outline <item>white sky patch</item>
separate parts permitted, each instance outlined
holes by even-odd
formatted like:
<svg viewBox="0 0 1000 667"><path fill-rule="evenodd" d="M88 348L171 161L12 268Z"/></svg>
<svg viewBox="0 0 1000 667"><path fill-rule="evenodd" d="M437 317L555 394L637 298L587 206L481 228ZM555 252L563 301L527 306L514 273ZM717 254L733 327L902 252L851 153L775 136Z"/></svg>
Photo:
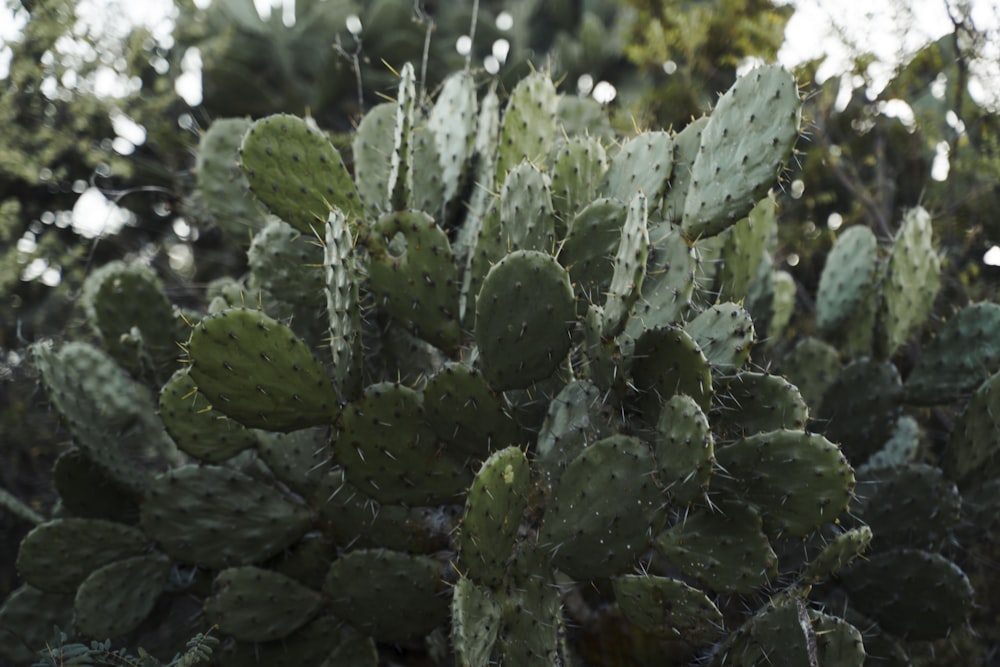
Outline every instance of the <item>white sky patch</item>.
<svg viewBox="0 0 1000 667"><path fill-rule="evenodd" d="M98 236L117 233L131 218L131 214L126 210L119 207L110 201L96 188L90 187L78 199L74 206L72 213L72 224L74 231L86 238L94 238Z"/></svg>
<svg viewBox="0 0 1000 667"><path fill-rule="evenodd" d="M994 245L984 254L983 259L984 264L991 266L1000 266L1000 246Z"/></svg>

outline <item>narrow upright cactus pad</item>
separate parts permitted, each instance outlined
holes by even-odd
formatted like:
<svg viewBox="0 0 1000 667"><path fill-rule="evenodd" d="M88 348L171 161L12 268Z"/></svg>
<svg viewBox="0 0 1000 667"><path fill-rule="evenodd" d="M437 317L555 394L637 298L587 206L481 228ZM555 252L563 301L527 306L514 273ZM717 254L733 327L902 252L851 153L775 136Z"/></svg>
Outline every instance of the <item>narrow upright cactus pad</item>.
<svg viewBox="0 0 1000 667"><path fill-rule="evenodd" d="M344 214L335 208L328 216L326 227L324 262L326 273L326 291L332 365L333 384L343 400L354 399L362 390L361 317L359 295L359 286L361 279L357 256L354 252L354 239Z"/></svg>
<svg viewBox="0 0 1000 667"><path fill-rule="evenodd" d="M574 289L579 299L579 309L582 313L588 304L603 304L610 285L614 269L612 259L621 242L622 232L629 210L627 204L611 199L600 198L586 204L571 219L567 233L559 250L558 259L569 272Z"/></svg>
<svg viewBox="0 0 1000 667"><path fill-rule="evenodd" d="M355 187L338 151L314 124L293 115L278 114L255 121L247 133L240 150L242 168L253 192L272 212L304 234L314 235L316 230L320 230L330 208L336 206L352 217L360 216L363 212Z"/></svg>
<svg viewBox="0 0 1000 667"><path fill-rule="evenodd" d="M603 311L603 335L610 338L619 335L624 328L630 312L639 298L646 272L646 263L650 248L650 243L647 225L647 198L640 192L631 199L624 227L622 229L617 252L614 258L612 277Z"/></svg>
<svg viewBox="0 0 1000 667"><path fill-rule="evenodd" d="M692 168L698 155L701 141L701 134L709 120L709 116L703 116L687 124L680 132L673 136L674 156L675 163L672 169L672 178L668 185L663 208L664 219L672 225L681 226L685 202L690 185Z"/></svg>
<svg viewBox="0 0 1000 667"><path fill-rule="evenodd" d="M136 556L113 562L92 572L77 590L74 605L76 625L84 636L95 638L117 637L133 630L150 614L157 599L166 587L170 571L170 559L160 553Z"/></svg>
<svg viewBox="0 0 1000 667"><path fill-rule="evenodd" d="M775 226L775 200L771 197L766 197L757 204L748 216L735 224L728 233L722 249L721 264L716 275L716 290L721 301L741 301L747 297L750 286L766 253L767 245Z"/></svg>
<svg viewBox="0 0 1000 667"><path fill-rule="evenodd" d="M427 125L433 136L440 167L444 203L449 202L456 197L464 183L467 166L472 157L477 127L477 106L475 82L470 72L462 71L448 76L443 83L441 91L428 117ZM426 165L418 163L418 169L427 169Z"/></svg>
<svg viewBox="0 0 1000 667"><path fill-rule="evenodd" d="M918 207L907 211L893 247L882 288L882 297L880 317L881 328L884 339L883 344L886 354L891 357L930 314L941 283L941 263L933 244L931 218L925 209Z"/></svg>
<svg viewBox="0 0 1000 667"><path fill-rule="evenodd" d="M308 588L288 577L271 570L248 566L225 569L216 576L214 583L214 594L204 602L206 617L210 623L218 625L220 631L242 641L253 642L270 641L286 637L307 623L320 610L321 594Z"/></svg>
<svg viewBox="0 0 1000 667"><path fill-rule="evenodd" d="M805 536L822 524L832 521L847 508L855 485L853 470L838 447L819 435L789 430L781 430L747 437L731 445L716 449L717 462L727 472L727 476L716 478L719 484L731 489L748 503L759 508L768 534L775 536Z"/></svg>
<svg viewBox="0 0 1000 667"><path fill-rule="evenodd" d="M645 631L657 636L681 639L694 645L708 644L718 639L724 628L724 620L721 612L703 592L678 580L667 577L644 575L626 575L613 580L615 597L623 614L629 621Z"/></svg>
<svg viewBox="0 0 1000 667"><path fill-rule="evenodd" d="M657 208L664 193L673 168L674 156L673 141L669 133L662 131L642 133L625 143L611 160L606 173L602 189L604 196L615 198L624 202L630 202L637 193L642 193L649 202L650 208Z"/></svg>
<svg viewBox="0 0 1000 667"><path fill-rule="evenodd" d="M555 487L546 511L540 539L552 552L553 563L558 569L575 578L582 579L604 577L625 572L646 548L649 531L661 502L661 495L651 476L656 466L649 446L634 437L615 435L588 446L571 462Z"/></svg>
<svg viewBox="0 0 1000 667"><path fill-rule="evenodd" d="M207 397L214 408L249 427L285 431L331 422L336 411L336 395L320 363L314 358L306 345L286 326L258 311L235 309L205 319L192 331L187 350L192 361L190 373L200 392Z"/></svg>
<svg viewBox="0 0 1000 667"><path fill-rule="evenodd" d="M393 147L397 105L392 102L385 102L371 108L364 116L358 126L352 146L356 187L366 211L375 215L380 215L390 209L389 200L389 177Z"/></svg>
<svg viewBox="0 0 1000 667"><path fill-rule="evenodd" d="M537 167L527 162L522 162L509 171L503 183L500 195L500 217L502 242L507 251L520 250L534 250L550 253L554 251L555 237L555 220L550 189L547 179Z"/></svg>
<svg viewBox="0 0 1000 667"><path fill-rule="evenodd" d="M461 568L468 577L477 582L495 589L500 585L514 550L514 541L521 523L521 517L527 504L531 481L528 461L524 453L516 447L509 447L493 454L481 467L469 490L459 537L459 549L461 557Z"/></svg>
<svg viewBox="0 0 1000 667"><path fill-rule="evenodd" d="M557 132L557 121L558 97L553 83L547 74L535 72L519 81L511 94L503 116L499 140L499 149L496 165L496 183L503 183L507 173L524 160L539 164L547 154Z"/></svg>
<svg viewBox="0 0 1000 667"><path fill-rule="evenodd" d="M557 223L565 235L565 229L576 214L597 197L604 174L608 167L605 149L595 137L573 137L562 145L556 155L552 169L553 204L558 218Z"/></svg>
<svg viewBox="0 0 1000 667"><path fill-rule="evenodd" d="M678 323L689 309L695 289L696 255L679 229L664 223L649 229L649 235L652 246L647 261L646 273L640 296L626 324L625 335L632 340L637 339L645 330Z"/></svg>
<svg viewBox="0 0 1000 667"><path fill-rule="evenodd" d="M684 205L683 226L686 234L692 238L718 234L745 215L774 182L798 135L801 107L795 80L789 72L776 64L758 68L740 78L718 102L702 132L699 152L691 168L690 184Z"/></svg>
<svg viewBox="0 0 1000 667"><path fill-rule="evenodd" d="M457 460L444 454L442 444L427 424L423 413L422 396L412 389L391 383L381 383L367 387L362 397L344 408L341 418L340 431L334 442L334 459L345 470L348 481L380 502L425 505L451 501L466 488L471 475Z"/></svg>
<svg viewBox="0 0 1000 667"><path fill-rule="evenodd" d="M277 554L298 540L308 529L313 519L309 509L275 489L234 470L220 467L191 465L178 468L154 478L142 506L141 525L147 535L158 542L167 553L178 560L215 568L258 562Z"/></svg>
<svg viewBox="0 0 1000 667"><path fill-rule="evenodd" d="M391 209L395 211L402 211L410 208L414 193L414 142L416 93L414 68L411 63L406 63L401 71L396 103L396 118L394 128L394 140L388 177L389 196Z"/></svg>
<svg viewBox="0 0 1000 667"><path fill-rule="evenodd" d="M414 334L448 352L453 352L461 342L461 331L458 319L459 297L458 272L447 236L427 214L418 212L397 212L382 216L373 227L367 242L371 258L368 269L369 279L372 289L390 314L413 328Z"/></svg>
<svg viewBox="0 0 1000 667"><path fill-rule="evenodd" d="M265 214L259 203L249 192L249 184L239 165L239 148L251 123L246 118L222 118L214 121L199 141L195 171L199 193L215 224L227 234L241 243L248 239L250 234L263 227L266 220Z"/></svg>
<svg viewBox="0 0 1000 667"><path fill-rule="evenodd" d="M500 605L490 590L477 584L467 577L461 577L454 588L451 611L451 637L458 664L464 667L488 667L491 663L491 655L498 636L502 610Z"/></svg>
<svg viewBox="0 0 1000 667"><path fill-rule="evenodd" d="M668 496L679 505L686 505L706 493L715 463L714 441L706 416L694 399L686 395L676 394L664 403L658 420L654 442L654 452L661 481Z"/></svg>
<svg viewBox="0 0 1000 667"><path fill-rule="evenodd" d="M870 293L877 269L877 240L869 228L861 225L856 225L842 232L827 256L818 289L816 307L817 325L824 334L836 339L843 338L836 332L855 316Z"/></svg>
<svg viewBox="0 0 1000 667"><path fill-rule="evenodd" d="M324 587L334 613L361 631L379 641L394 642L424 636L447 619L450 601L442 575L442 565L429 557L379 549L375 550L355 550L334 561L327 576Z"/></svg>
<svg viewBox="0 0 1000 667"><path fill-rule="evenodd" d="M484 281L477 302L475 333L484 375L495 389L503 390L524 388L551 375L564 359L571 345L571 333L576 317L576 306L568 274L552 257L536 251L517 251L507 256L492 268Z"/></svg>

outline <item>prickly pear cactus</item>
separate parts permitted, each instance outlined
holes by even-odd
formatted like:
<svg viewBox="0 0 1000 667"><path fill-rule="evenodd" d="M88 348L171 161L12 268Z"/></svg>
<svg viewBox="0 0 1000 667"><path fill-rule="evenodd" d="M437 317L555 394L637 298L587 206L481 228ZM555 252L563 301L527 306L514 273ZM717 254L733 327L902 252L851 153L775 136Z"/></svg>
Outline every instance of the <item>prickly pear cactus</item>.
<svg viewBox="0 0 1000 667"><path fill-rule="evenodd" d="M410 65L402 67L394 101L375 107L359 122L347 163L314 121L286 114L218 124L199 155L199 186L220 226L247 212L249 276L213 282L200 311L179 320L148 270L116 265L94 274L83 303L101 344L37 345L34 356L46 391L76 442L55 467L62 510L23 541L19 563L27 585L0 609L11 625L69 623L93 638L154 630L162 618L203 618L225 636L221 665L376 665L396 650L443 664L565 665L596 618L611 614L634 635L684 641L699 664L758 664L768 656L792 664L862 664L861 614L900 638L931 639L965 622L973 590L948 549L963 511L959 489L980 490L997 469L991 443L998 307L977 303L954 315L908 374L898 373L891 357L924 329L937 283L929 223L919 212L908 216L888 251L864 228L842 232L821 279L815 312L820 339L803 339L786 355L782 331L801 332L794 279L772 269L773 230L780 221L780 196L770 193L798 134L801 103L793 76L778 66L762 66L739 80L709 114L676 133L653 131L609 139L598 133L578 135L559 114L561 93L545 72L534 71L503 96L466 71L453 75L427 100ZM906 428L908 405L947 401L976 390L938 470L924 460L918 432ZM867 459L863 503L851 462ZM155 362L134 365L136 348L120 347L134 338Z"/></svg>

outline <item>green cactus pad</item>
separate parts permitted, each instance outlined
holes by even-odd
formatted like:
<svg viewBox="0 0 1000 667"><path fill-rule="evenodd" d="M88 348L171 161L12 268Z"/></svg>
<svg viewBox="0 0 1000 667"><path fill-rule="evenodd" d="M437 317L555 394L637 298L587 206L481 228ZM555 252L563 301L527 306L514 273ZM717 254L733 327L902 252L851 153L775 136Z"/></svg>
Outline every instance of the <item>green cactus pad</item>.
<svg viewBox="0 0 1000 667"><path fill-rule="evenodd" d="M768 310L763 318L764 324L763 330L757 326L758 334L766 337L766 342L776 343L781 341L783 333L790 322L795 311L797 287L794 277L786 271L773 271L769 274L773 292Z"/></svg>
<svg viewBox="0 0 1000 667"><path fill-rule="evenodd" d="M671 176L674 159L674 150L673 141L669 133L662 131L642 133L625 143L610 161L601 190L603 195L625 202L630 202L637 193L642 193L648 201L650 208L657 208Z"/></svg>
<svg viewBox="0 0 1000 667"><path fill-rule="evenodd" d="M701 132L699 152L691 168L690 183L683 210L683 229L690 239L718 234L744 216L767 189L772 186L798 135L801 105L794 76L778 65L769 65L758 68L739 78L719 100Z"/></svg>
<svg viewBox="0 0 1000 667"><path fill-rule="evenodd" d="M390 168L388 176L388 186L391 211L403 211L410 208L414 198L414 140L416 93L414 67L408 61L401 70L396 102L396 115L393 139L393 150L390 156Z"/></svg>
<svg viewBox="0 0 1000 667"><path fill-rule="evenodd" d="M584 357L580 372L588 379L604 390L613 390L620 395L624 389L625 375L623 371L623 354L617 339L605 336L604 325L604 309L595 305L589 305L583 320L584 345L580 351Z"/></svg>
<svg viewBox="0 0 1000 667"><path fill-rule="evenodd" d="M525 160L538 165L549 152L549 147L557 135L557 119L558 97L554 85L548 75L540 72L534 72L519 81L511 93L503 116L498 145L495 182L503 183L509 171Z"/></svg>
<svg viewBox="0 0 1000 667"><path fill-rule="evenodd" d="M324 260L326 271L326 292L334 386L344 400L354 399L362 389L361 310L359 294L360 270L354 250L354 239L344 214L338 210L333 210L328 216L326 228Z"/></svg>
<svg viewBox="0 0 1000 667"><path fill-rule="evenodd" d="M104 519L133 524L139 515L139 490L132 490L117 481L101 466L93 462L85 452L78 448L71 448L62 453L54 464L52 473L54 486L58 493L64 510L69 515L85 518Z"/></svg>
<svg viewBox="0 0 1000 667"><path fill-rule="evenodd" d="M551 174L553 206L563 231L578 212L595 200L608 165L605 150L598 139L588 136L570 138L560 146L553 163Z"/></svg>
<svg viewBox="0 0 1000 667"><path fill-rule="evenodd" d="M839 533L814 557L808 562L799 578L800 582L807 585L821 584L847 566L866 551L872 540L873 534L871 529L866 525Z"/></svg>
<svg viewBox="0 0 1000 667"><path fill-rule="evenodd" d="M266 290L277 299L293 304L320 309L323 304L324 273L322 269L323 251L315 235L303 235L290 225L280 220L271 219L265 227L256 233L247 254L252 276L253 284Z"/></svg>
<svg viewBox="0 0 1000 667"><path fill-rule="evenodd" d="M724 623L722 613L703 592L678 580L666 577L643 575L627 575L613 580L615 597L622 612L627 620L644 631L660 637L681 639L695 646L705 645L717 640L724 631Z"/></svg>
<svg viewBox="0 0 1000 667"><path fill-rule="evenodd" d="M839 443L850 460L857 464L864 463L891 435L899 412L900 382L897 368L891 363L860 359L845 367L825 392L816 417L826 425L825 433L828 438Z"/></svg>
<svg viewBox="0 0 1000 667"><path fill-rule="evenodd" d="M286 326L258 311L234 309L204 319L192 332L187 348L191 361L190 373L199 390L216 409L246 426L279 431L286 431L332 422L338 399L321 365L313 356L306 345Z"/></svg>
<svg viewBox="0 0 1000 667"><path fill-rule="evenodd" d="M460 301L460 311L463 322L468 329L474 326L478 296L485 278L492 266L503 258L508 251L502 241L500 221L499 199L493 199L484 213L475 238L475 245L470 249L462 282Z"/></svg>
<svg viewBox="0 0 1000 667"><path fill-rule="evenodd" d="M789 430L780 430L746 437L732 445L716 449L718 464L728 472L726 476L717 478L719 485L733 490L747 502L759 508L768 534L774 536L805 536L822 524L832 521L848 507L855 484L853 471L839 447L819 435Z"/></svg>
<svg viewBox="0 0 1000 667"><path fill-rule="evenodd" d="M412 555L388 550L362 550L351 551L334 561L327 576L324 589L330 601L331 611L365 633L379 641L402 641L425 635L447 620L450 602L440 563L428 557Z"/></svg>
<svg viewBox="0 0 1000 667"><path fill-rule="evenodd" d="M905 401L921 405L931 405L947 402L964 392L974 389L988 377L1000 370L1000 303L981 302L968 305L947 321L935 339L925 346L904 386Z"/></svg>
<svg viewBox="0 0 1000 667"><path fill-rule="evenodd" d="M477 128L477 105L475 81L469 72L461 71L449 75L442 84L441 91L429 114L427 125L433 136L440 167L440 176L443 188L443 201L447 203L456 197L465 182L467 166L472 157ZM425 169L432 172L436 170Z"/></svg>
<svg viewBox="0 0 1000 667"><path fill-rule="evenodd" d="M383 216L376 223L366 241L371 258L368 268L370 285L380 302L392 316L410 325L417 336L449 352L454 351L461 342L461 331L458 319L459 297L459 277L447 236L428 215L418 212L398 212Z"/></svg>
<svg viewBox="0 0 1000 667"><path fill-rule="evenodd" d="M665 326L646 331L636 342L633 360L632 374L635 386L642 394L639 399L639 404L647 423L656 423L663 401L676 394L687 394L704 410L709 409L713 394L711 365L699 347L686 331L677 327Z"/></svg>
<svg viewBox="0 0 1000 667"><path fill-rule="evenodd" d="M521 577L515 584L508 587L502 599L502 622L499 640L501 660L502 664L517 665L527 667L549 667L568 664L563 643L565 632L562 616L561 596L558 588L551 582L551 576L534 572L528 574L520 573Z"/></svg>
<svg viewBox="0 0 1000 667"><path fill-rule="evenodd" d="M842 330L857 315L871 295L878 265L877 241L873 232L866 226L856 225L842 231L827 256L820 278L816 300L816 314L817 326L825 336L836 339L844 337Z"/></svg>
<svg viewBox="0 0 1000 667"><path fill-rule="evenodd" d="M321 593L309 589L290 578L272 571L250 566L224 569L215 577L213 595L205 600L204 607L206 617L209 622L218 626L220 631L242 641L254 642L269 641L284 638L305 625L319 610L321 603Z"/></svg>
<svg viewBox="0 0 1000 667"><path fill-rule="evenodd" d="M713 591L722 592L751 593L769 583L777 574L777 557L763 532L761 516L749 506L732 504L724 506L718 513L698 512L689 514L680 522L658 536L654 542L655 547L670 563L687 576L695 578Z"/></svg>
<svg viewBox="0 0 1000 667"><path fill-rule="evenodd" d="M203 466L184 466L159 476L152 481L142 507L141 522L144 532L175 559L214 568L258 562L277 554L298 540L308 529L312 521L312 513L303 505L293 501L284 494L235 470L207 465Z"/></svg>
<svg viewBox="0 0 1000 667"><path fill-rule="evenodd" d="M475 332L483 373L490 385L499 390L524 388L551 375L563 361L571 345L571 333L576 317L576 307L568 273L552 258L544 253L523 250L511 253L493 267L485 279L477 301Z"/></svg>
<svg viewBox="0 0 1000 667"><path fill-rule="evenodd" d="M81 584L76 593L74 604L76 626L83 635L92 638L105 638L116 637L132 631L150 614L157 599L166 587L170 571L170 559L161 554L150 554L113 562L94 571Z"/></svg>
<svg viewBox="0 0 1000 667"><path fill-rule="evenodd" d="M241 243L247 241L252 233L262 228L266 221L265 213L255 198L249 195L249 184L238 163L240 145L251 123L245 118L223 118L214 120L199 142L195 167L198 191L213 222L229 236Z"/></svg>
<svg viewBox="0 0 1000 667"><path fill-rule="evenodd" d="M397 107L396 103L386 102L372 107L364 116L358 126L353 139L352 148L356 188L366 211L375 215L379 215L389 210L389 186L390 156L393 150L394 135Z"/></svg>
<svg viewBox="0 0 1000 667"><path fill-rule="evenodd" d="M195 384L186 369L179 369L161 389L159 400L159 413L167 432L182 451L201 460L211 463L224 461L247 449L256 445L258 440L254 432L213 408L205 397L199 393Z"/></svg>
<svg viewBox="0 0 1000 667"><path fill-rule="evenodd" d="M818 410L823 397L827 389L839 376L841 368L840 356L836 348L817 338L807 337L799 340L794 347L781 361L779 369L798 389L806 403L814 410Z"/></svg>
<svg viewBox="0 0 1000 667"><path fill-rule="evenodd" d="M309 588L316 590L321 589L331 562L337 555L337 543L333 535L326 532L313 531L305 535L298 542L265 563L264 567L287 577Z"/></svg>
<svg viewBox="0 0 1000 667"><path fill-rule="evenodd" d="M338 151L312 121L286 114L277 114L255 121L248 130L240 149L241 165L254 194L269 210L304 234L315 235L333 206L339 208L352 217L361 216L363 212L356 189Z"/></svg>
<svg viewBox="0 0 1000 667"><path fill-rule="evenodd" d="M853 626L842 619L809 609L804 601L789 595L774 600L738 629L716 653L712 666L752 667L763 664L780 665L822 665L826 667L861 667L867 662L861 633Z"/></svg>
<svg viewBox="0 0 1000 667"><path fill-rule="evenodd" d="M857 494L860 501L856 511L871 528L875 537L874 546L881 551L891 547L913 547L936 551L952 541L954 528L959 524L962 499L953 482L947 479L939 468L922 463L909 463L898 467L869 470L866 475L858 477Z"/></svg>
<svg viewBox="0 0 1000 667"><path fill-rule="evenodd" d="M735 224L727 233L721 252L721 263L715 277L715 288L721 301L742 301L747 297L750 286L767 251L767 245L775 228L775 202L773 197L767 197L758 202L748 216Z"/></svg>
<svg viewBox="0 0 1000 667"><path fill-rule="evenodd" d="M103 347L120 363L138 377L158 378L168 374L179 355L177 344L185 335L182 321L175 316L173 307L165 294L162 282L153 270L141 265L115 261L104 265L89 275L82 285L80 301L91 327L100 337Z"/></svg>
<svg viewBox="0 0 1000 667"><path fill-rule="evenodd" d="M32 356L51 401L72 433L75 442L89 459L120 486L134 493L140 493L155 470L176 459L176 449L155 413L153 398L148 389L134 381L105 353L87 343L69 342L56 351L45 342L32 345Z"/></svg>
<svg viewBox="0 0 1000 667"><path fill-rule="evenodd" d="M330 429L326 427L313 427L288 433L278 433L258 431L257 455L259 460L264 462L276 478L300 495L309 496L321 485L327 471L328 446L330 442Z"/></svg>
<svg viewBox="0 0 1000 667"><path fill-rule="evenodd" d="M480 372L469 366L454 361L443 365L439 371L427 381L424 391L424 405L428 423L439 438L443 439L456 451L479 460L485 459L490 453L516 443L520 438L520 432L516 424L507 411L505 403L501 396L491 390Z"/></svg>
<svg viewBox="0 0 1000 667"><path fill-rule="evenodd" d="M751 317L743 308L734 303L727 302L715 305L704 311L685 325L684 329L698 345L716 373L729 374L739 370L749 358L750 352L755 339L755 333Z"/></svg>
<svg viewBox="0 0 1000 667"><path fill-rule="evenodd" d="M941 263L933 244L931 218L925 209L918 207L906 212L902 225L897 234L888 265L881 292L882 297L879 321L883 336L882 342L886 355L891 357L899 348L930 315L936 296L941 284Z"/></svg>
<svg viewBox="0 0 1000 667"><path fill-rule="evenodd" d="M782 377L764 373L742 372L734 376L718 394L720 404L713 413L713 424L735 437L783 429L804 430L809 416L808 407L797 388Z"/></svg>
<svg viewBox="0 0 1000 667"><path fill-rule="evenodd" d="M614 270L612 259L621 242L622 232L628 213L628 207L619 201L610 199L597 199L584 206L571 220L568 231L559 251L558 260L568 271L576 294L580 300L580 313L589 304L599 304L603 302L609 289Z"/></svg>
<svg viewBox="0 0 1000 667"><path fill-rule="evenodd" d="M662 500L651 475L657 467L649 447L637 438L621 435L614 435L590 445L570 463L560 478L547 505L539 540L551 549L554 566L574 578L583 579L609 576L627 571L647 545L649 531Z"/></svg>
<svg viewBox="0 0 1000 667"><path fill-rule="evenodd" d="M646 273L646 263L650 247L650 243L647 226L647 199L641 192L633 197L629 204L627 217L621 232L619 245L613 261L613 272L603 311L604 317L602 329L604 337L611 338L621 333L631 310L638 300Z"/></svg>
<svg viewBox="0 0 1000 667"><path fill-rule="evenodd" d="M31 664L38 659L40 652L47 647L52 638L52 627L70 628L73 621L72 595L43 592L26 584L14 589L0 607L0 648L0 658L6 658L13 664Z"/></svg>
<svg viewBox="0 0 1000 667"><path fill-rule="evenodd" d="M1000 372L992 376L979 387L969 402L951 433L949 444L945 452L942 463L950 478L957 480L962 487L973 486L976 482L985 481L996 477L998 458L996 443L996 436L1000 431Z"/></svg>
<svg viewBox="0 0 1000 667"><path fill-rule="evenodd" d="M858 561L840 577L848 589L852 605L875 620L886 630L896 635L915 640L928 640L946 637L954 629L964 623L972 608L974 592L967 577L957 565L941 555L916 549L900 548L874 554L866 559Z"/></svg>
<svg viewBox="0 0 1000 667"><path fill-rule="evenodd" d="M322 667L378 667L378 656L374 642L370 637L363 636L339 619L329 615L320 616L287 637L277 641L246 643L238 643L227 653L221 654L222 667L244 667L248 665L259 665L263 667L300 667L304 665L318 665Z"/></svg>
<svg viewBox="0 0 1000 667"><path fill-rule="evenodd" d="M366 388L362 397L344 408L340 422L340 432L334 442L334 461L345 469L348 481L380 502L424 505L450 501L460 496L470 480L471 474L460 461L449 456L426 422L421 394L401 385L390 383L379 383Z"/></svg>
<svg viewBox="0 0 1000 667"><path fill-rule="evenodd" d="M550 189L547 179L537 167L528 162L522 162L511 169L507 174L500 192L500 207L501 241L508 252L516 250L535 250L547 253L553 253L555 241L555 219Z"/></svg>
<svg viewBox="0 0 1000 667"><path fill-rule="evenodd" d="M660 478L668 496L680 505L686 505L706 494L715 462L714 451L714 441L707 418L695 400L686 395L678 394L673 396L663 404L658 420L654 442L654 454L658 465Z"/></svg>
<svg viewBox="0 0 1000 667"><path fill-rule="evenodd" d="M598 413L601 403L601 390L588 380L576 380L567 384L551 401L536 444L537 460L553 482L559 478L567 466L590 444L610 435L610 430Z"/></svg>
<svg viewBox="0 0 1000 667"><path fill-rule="evenodd" d="M414 169L413 176L412 193L409 200L408 209L423 211L442 221L447 219L447 213L445 209L444 192L445 187L440 170L432 168ZM413 155L412 160L415 165L435 165L440 163L434 136L426 124L418 124L412 131Z"/></svg>
<svg viewBox="0 0 1000 667"><path fill-rule="evenodd" d="M679 132L673 136L674 156L674 165L672 169L672 178L670 182L664 199L663 212L663 218L672 225L680 226L682 219L686 198L690 185L692 168L698 155L701 142L701 134L709 120L709 116L703 116L690 122Z"/></svg>
<svg viewBox="0 0 1000 667"><path fill-rule="evenodd" d="M471 192L466 203L464 216L454 240L455 255L467 261L475 246L486 212L494 205L496 158L498 148L499 124L499 100L494 89L490 88L481 101L473 154L474 167L469 176L469 185Z"/></svg>
<svg viewBox="0 0 1000 667"><path fill-rule="evenodd" d="M671 325L679 322L690 306L695 287L695 275L696 261L691 247L678 229L662 223L649 231L652 247L647 262L647 269L641 296L626 325L625 336L633 340L639 338L645 330L665 325Z"/></svg>
<svg viewBox="0 0 1000 667"><path fill-rule="evenodd" d="M490 590L478 585L469 578L461 577L453 589L451 613L451 637L459 667L488 667L491 663L491 655L498 636L502 610L500 605Z"/></svg>
<svg viewBox="0 0 1000 667"><path fill-rule="evenodd" d="M518 447L508 447L493 454L485 461L472 483L467 496L464 515L459 535L459 550L464 575L495 590L503 579L508 561L512 556L515 538L521 522L521 517L527 505L531 485L528 459Z"/></svg>
<svg viewBox="0 0 1000 667"><path fill-rule="evenodd" d="M111 521L94 519L60 518L38 525L21 541L17 558L17 569L19 574L29 585L44 591L56 593L73 593L91 572L114 561L142 554L149 545L149 541L141 530Z"/></svg>

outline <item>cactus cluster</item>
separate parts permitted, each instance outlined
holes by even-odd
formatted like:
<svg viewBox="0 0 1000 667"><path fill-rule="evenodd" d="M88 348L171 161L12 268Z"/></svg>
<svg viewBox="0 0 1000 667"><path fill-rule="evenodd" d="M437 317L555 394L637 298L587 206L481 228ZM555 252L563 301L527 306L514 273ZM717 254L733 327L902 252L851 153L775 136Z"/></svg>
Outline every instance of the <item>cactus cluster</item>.
<svg viewBox="0 0 1000 667"><path fill-rule="evenodd" d="M678 132L643 132L614 144L566 133L557 114L560 95L546 73L533 72L512 90L505 105L464 71L450 76L427 109L415 95L413 67L405 66L395 101L374 108L359 125L348 162L310 119L280 114L251 122L216 120L199 147L198 183L219 224L252 230L248 275L212 284L205 312L171 310L150 271L119 264L94 273L84 306L101 344L35 345L41 379L76 443L57 464L58 516L38 526L22 543L19 567L26 584L0 608L0 620L28 645L0 636L1 652L25 661L55 623L94 638L121 636L202 606L179 636L218 626L220 665L374 665L391 644L471 667L499 664L552 666L577 662L576 627L613 617L683 656L716 664L864 664L872 633L885 645L942 636L965 622L973 592L962 570L943 553L961 512L959 490L993 478L998 310L993 304L972 305L947 323L904 383L889 360L927 318L940 280L926 213L909 213L887 258L861 229L842 234L820 286L816 319L830 343L808 338L783 356L778 342L791 317L795 284L771 267L775 182L800 130L800 100L793 76L777 66L762 66L740 79L709 114ZM917 460L916 434L899 406L946 401L983 383L956 427L944 474ZM753 361L774 348L786 377L762 372ZM180 342L179 362L163 348Z"/></svg>

